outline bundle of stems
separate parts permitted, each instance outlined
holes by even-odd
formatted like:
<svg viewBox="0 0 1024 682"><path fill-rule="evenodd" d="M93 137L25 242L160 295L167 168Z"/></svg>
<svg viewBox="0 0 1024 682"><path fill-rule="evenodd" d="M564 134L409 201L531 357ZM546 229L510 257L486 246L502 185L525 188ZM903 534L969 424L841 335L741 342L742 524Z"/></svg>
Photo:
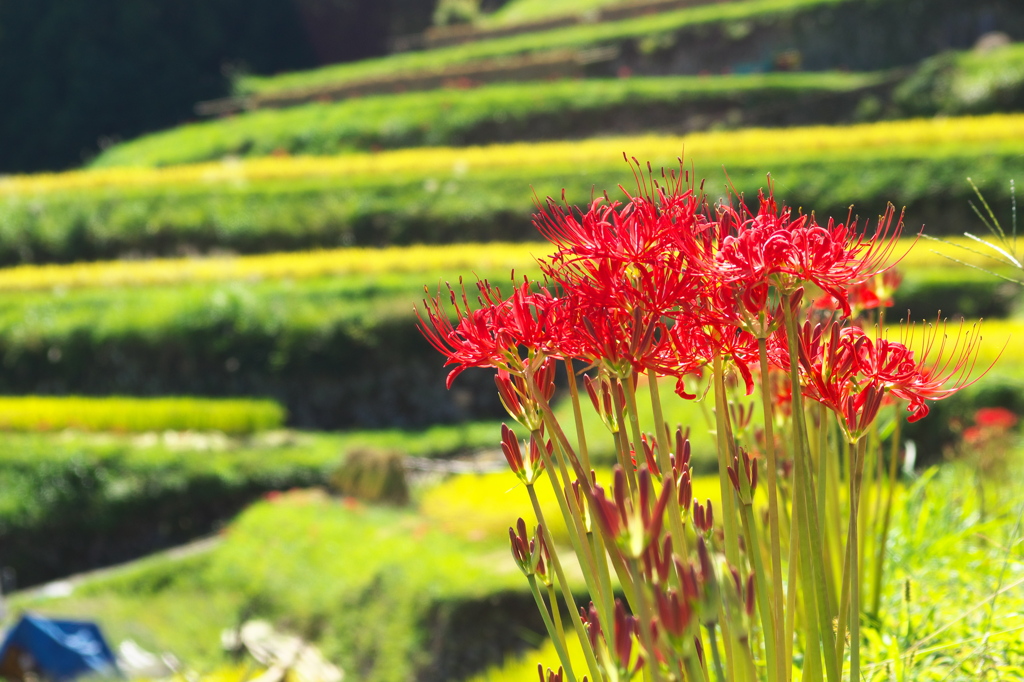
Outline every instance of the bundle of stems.
<svg viewBox="0 0 1024 682"><path fill-rule="evenodd" d="M493 367L504 408L531 434L524 444L505 426L501 444L509 465L530 493L534 521L519 520L509 532L514 559L526 577L559 657L557 669L540 670L541 682L569 680L733 682L860 679L861 618L878 612L885 589L885 548L897 482L902 411L913 421L927 415L929 404L973 383L979 336L974 328L947 335L944 325L901 326L899 342L883 336L884 311L899 280L891 269L901 224L890 210L871 231L780 208L768 191L755 213L739 199L711 207L684 171L656 175L635 162L639 191L620 204L601 197L583 212L549 201L534 219L555 253L539 262L545 281L515 283L510 296L481 280L475 305L462 286L423 301L422 332L455 365L448 383L468 367ZM711 402L721 493L719 504L692 499L689 433L665 422L662 391L674 380L676 399ZM538 499L537 485L552 486L571 546L555 546ZM600 480L591 466L587 439L612 438L618 460L609 480ZM572 404L573 429L564 428L551 405L560 369ZM596 409L607 432L586 433L584 409ZM582 574L590 600L578 604L568 575ZM586 669L575 669L568 655L572 636L582 645ZM639 402L649 400L651 419L645 423ZM863 321L873 314L876 327L868 334Z"/></svg>

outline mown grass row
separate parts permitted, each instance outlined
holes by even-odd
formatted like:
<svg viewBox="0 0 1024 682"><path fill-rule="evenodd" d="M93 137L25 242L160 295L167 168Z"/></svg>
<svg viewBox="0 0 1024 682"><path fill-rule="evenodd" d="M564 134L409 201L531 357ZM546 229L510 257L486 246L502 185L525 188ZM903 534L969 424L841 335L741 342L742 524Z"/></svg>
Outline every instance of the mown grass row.
<svg viewBox="0 0 1024 682"><path fill-rule="evenodd" d="M777 20L779 16L819 7L836 5L849 0L745 0L679 10L619 21L569 27L541 32L492 39L422 52L405 53L347 64L333 65L310 71L289 73L270 77L247 76L237 80L236 87L239 94L257 93L262 94L329 85L410 71L439 70L452 65L505 56L558 49L579 49L641 38L650 35L662 35L681 29L727 22Z"/></svg>
<svg viewBox="0 0 1024 682"><path fill-rule="evenodd" d="M791 163L819 163L832 155L863 162L954 157L982 153L1013 153L1021 151L1024 114L1001 114L987 116L889 121L841 126L809 126L783 129L763 128L695 133L686 136L640 135L528 144L502 144L464 148L438 147L322 157L263 158L183 165L165 168L111 168L12 176L0 179L0 197L9 201L25 198L41 199L51 194L100 191L116 188L123 192L149 188L184 193L222 185L243 187L263 182L326 179L371 184L374 178L420 180L431 177L462 176L489 171L515 170L525 177L546 167L561 173L577 171L584 165L595 170L618 169L624 152L655 165L673 167L685 147L686 157L704 168L707 164L748 165L754 162L776 160L783 155Z"/></svg>
<svg viewBox="0 0 1024 682"><path fill-rule="evenodd" d="M280 402L289 412L289 424L309 428L404 426L416 426L455 421L498 411L497 400L465 400L444 390L442 361L416 330L412 307L422 296L423 276L398 273L372 277L222 283L212 288L201 283L177 287L119 288L72 290L56 296L46 291L6 294L0 330L0 394L263 396ZM504 268L495 275L508 277Z"/></svg>
<svg viewBox="0 0 1024 682"><path fill-rule="evenodd" d="M0 263L94 260L131 253L164 254L225 249L249 253L324 247L533 239L537 235L530 222L536 196L565 194L570 202L586 203L595 191L636 184L621 156L624 151L655 166L679 167L676 158L682 150L713 199L728 195L724 166L733 187L753 195L771 173L778 198L819 214L845 217L852 202L863 215L878 215L889 201L907 208L911 230L924 223L932 233L957 232L978 222L967 203L975 197L965 178L972 176L995 206L1009 205L1008 180L1024 175L1024 116L989 117L892 122L867 125L693 134L684 138L655 136L458 149L419 149L370 155L269 159L153 169L111 169L8 178L0 182Z"/></svg>
<svg viewBox="0 0 1024 682"><path fill-rule="evenodd" d="M0 292L0 394L263 396L279 401L288 411L290 425L334 429L343 426L418 425L501 414L488 373L468 373L451 392L445 391L443 359L418 333L413 308L422 299L424 282L434 285L459 273L443 268L444 273L419 271L325 277L183 283L177 286L65 288L58 285L33 291ZM944 266L909 271L891 320L909 308L916 319L933 318L941 308L946 315L1005 316L1011 312L1020 291L983 272ZM497 283L508 282L508 268L474 271ZM472 280L474 268L466 268L465 275ZM520 276L534 270L519 268Z"/></svg>
<svg viewBox="0 0 1024 682"><path fill-rule="evenodd" d="M282 153L316 155L405 147L479 144L529 139L575 138L605 132L678 125L682 114L693 116L713 105L722 110L742 104L747 111L767 107L773 111L812 108L799 102L858 91L883 80L881 74L821 73L777 73L722 76L693 76L499 84L467 90L453 89L351 99L336 103L315 103L288 108L253 111L224 119L185 125L107 148L90 165L95 168L125 166L158 166L205 161L231 155L251 157ZM839 117L849 116L851 101L844 101L845 112L832 112ZM825 106L817 102L815 112Z"/></svg>

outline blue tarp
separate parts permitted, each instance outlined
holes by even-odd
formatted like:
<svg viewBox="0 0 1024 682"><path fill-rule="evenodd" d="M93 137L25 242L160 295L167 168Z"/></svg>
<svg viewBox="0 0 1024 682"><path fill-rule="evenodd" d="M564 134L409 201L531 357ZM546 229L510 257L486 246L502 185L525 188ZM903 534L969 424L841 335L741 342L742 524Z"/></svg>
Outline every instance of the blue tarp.
<svg viewBox="0 0 1024 682"><path fill-rule="evenodd" d="M115 658L97 625L90 622L62 620L52 620L35 615L25 614L7 634L0 646L0 661L4 661L13 648L30 655L39 671L48 679L56 681L71 680L81 675L96 673L107 675L118 675Z"/></svg>

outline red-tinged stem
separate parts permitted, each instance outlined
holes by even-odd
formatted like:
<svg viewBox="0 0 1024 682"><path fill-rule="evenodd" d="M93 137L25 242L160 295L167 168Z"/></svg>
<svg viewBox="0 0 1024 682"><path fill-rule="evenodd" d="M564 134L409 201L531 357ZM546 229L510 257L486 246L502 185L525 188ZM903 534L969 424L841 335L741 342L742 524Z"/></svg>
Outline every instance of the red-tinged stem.
<svg viewBox="0 0 1024 682"><path fill-rule="evenodd" d="M726 559L735 567L741 567L738 539L739 531L737 524L737 511L732 487L726 472L732 461L732 446L726 416L728 404L725 388L723 361L719 356L713 360L713 373L716 423L718 447L719 480L723 509L723 521Z"/></svg>
<svg viewBox="0 0 1024 682"><path fill-rule="evenodd" d="M648 377L649 390L657 435L655 444L663 477L663 484L669 487L668 513L671 533L677 554L682 557L688 556L686 535L682 522L682 510L679 505L677 491L677 482L672 466L669 450L669 434L665 424L657 377L652 372ZM682 453L676 453L676 458L680 457Z"/></svg>
<svg viewBox="0 0 1024 682"><path fill-rule="evenodd" d="M586 440L581 404L576 377L571 359L566 358L565 363L571 400L573 408L574 420L577 434L578 448L578 452L582 467L586 471L590 471L591 467L589 456L589 452Z"/></svg>
<svg viewBox="0 0 1024 682"><path fill-rule="evenodd" d="M654 619L654 614L645 592L645 581L637 558L629 558L629 569L636 587L637 614L640 619L639 633L641 642L647 654L646 663L644 667L645 679L649 676L655 682L659 682L663 679L651 631L650 624Z"/></svg>

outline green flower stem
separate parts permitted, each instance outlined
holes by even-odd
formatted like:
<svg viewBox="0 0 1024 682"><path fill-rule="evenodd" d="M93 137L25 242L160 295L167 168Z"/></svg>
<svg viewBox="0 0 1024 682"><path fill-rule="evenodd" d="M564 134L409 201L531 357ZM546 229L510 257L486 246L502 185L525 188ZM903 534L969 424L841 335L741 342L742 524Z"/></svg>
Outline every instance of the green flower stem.
<svg viewBox="0 0 1024 682"><path fill-rule="evenodd" d="M724 672L720 654L718 648L715 624L712 623L707 627L709 636L709 648L710 648L718 682L728 682Z"/></svg>
<svg viewBox="0 0 1024 682"><path fill-rule="evenodd" d="M852 471L850 490L852 511L851 516L851 527L855 529L851 536L851 605L850 609L851 657L851 667L850 678L851 682L859 682L860 676L860 577L859 572L856 568L859 564L859 556L858 539L856 531L859 514L864 460L864 448L863 439L858 444L858 451L855 457L856 461Z"/></svg>
<svg viewBox="0 0 1024 682"><path fill-rule="evenodd" d="M571 618L586 658L591 679L596 680L601 679L599 666L588 636L580 618L576 617L578 609L565 576L548 526L544 521L544 516L534 486L527 486L536 517L541 525L548 548L552 566L565 603L573 617ZM554 612L558 607L556 603L552 603L551 608ZM568 670L572 668L567 662L563 666ZM588 573L584 568L584 574Z"/></svg>
<svg viewBox="0 0 1024 682"><path fill-rule="evenodd" d="M616 419L618 424L617 439L618 448L617 451L619 464L623 469L631 495L635 496L638 490L637 481L633 464L631 460L630 453L631 449L625 431L625 427L626 417L622 406L619 405L617 397L612 401L616 408ZM622 385L620 381L616 379L613 387ZM623 394L626 394L628 389L622 386Z"/></svg>
<svg viewBox="0 0 1024 682"><path fill-rule="evenodd" d="M798 509L794 499L792 506L792 512L790 520L787 591L785 616L784 663L786 667L784 680L790 680L792 676L795 623L797 613L798 575L799 556Z"/></svg>
<svg viewBox="0 0 1024 682"><path fill-rule="evenodd" d="M581 567L588 590L597 605L604 605L611 599L608 595L612 589L610 584L601 584L599 577L602 573L597 566L605 560L605 556L592 553L590 544L586 542L586 530L583 525L582 510L578 509L576 497L571 492L567 495L556 478L553 461L545 448L539 448L561 513L569 531L570 541ZM541 508L533 485L529 485L528 489L537 519L542 525L554 558L554 549L548 525L544 523ZM559 463L565 477L569 476L561 457ZM555 451L560 453L560 448L556 447ZM603 619L606 615L598 612ZM607 616L611 617L611 611Z"/></svg>
<svg viewBox="0 0 1024 682"><path fill-rule="evenodd" d="M798 369L798 331L794 311L788 302L783 306L790 358L790 374L795 430L793 439L796 452L796 483L794 487L794 498L802 504L801 523L801 544L810 565L805 577L805 589L812 591L804 595L810 604L816 602L819 622L816 628L822 644L826 675L829 682L839 682L840 672L838 663L834 656L835 649L832 637L832 615L828 605L833 601L828 594L830 581L824 575L824 550L820 526L818 522L812 474L809 461L808 432L804 412Z"/></svg>
<svg viewBox="0 0 1024 682"><path fill-rule="evenodd" d="M590 471L591 467L585 433L581 404L576 377L571 359L566 359L565 364L568 380L571 402L573 409L575 427L576 427L578 446L578 452L582 467L586 471Z"/></svg>
<svg viewBox="0 0 1024 682"><path fill-rule="evenodd" d="M808 682L822 682L821 653L821 623L818 618L817 605L818 594L816 590L813 569L808 549L810 545L810 530L807 522L808 508L804 478L806 474L805 468L796 465L794 469L793 502L794 509L793 530L798 537L799 550L795 557L799 565L798 576L800 580L805 632L804 645L804 680ZM795 583L789 587L794 592L798 591Z"/></svg>
<svg viewBox="0 0 1024 682"><path fill-rule="evenodd" d="M733 492L727 473L727 467L731 464L732 446L727 420L728 404L724 378L724 366L721 358L716 356L713 362L713 374L719 470L718 477L720 484L723 511L722 515L726 558L731 565L738 568L742 566L739 550L739 530L737 524L738 515ZM736 670L732 641L723 617L721 624L729 679L732 680Z"/></svg>
<svg viewBox="0 0 1024 682"><path fill-rule="evenodd" d="M888 486L883 515L882 525L875 560L874 583L872 594L873 598L871 612L876 618L880 616L880 609L885 561L885 555L890 527L894 496L898 481L897 480L899 445L901 434L902 419L897 411L895 427L892 438L888 476Z"/></svg>
<svg viewBox="0 0 1024 682"><path fill-rule="evenodd" d="M743 473L739 471L742 489L741 502L743 513L742 519L746 544L750 558L754 568L755 582L755 595L765 642L767 670L778 671L782 668L779 664L780 656L778 644L780 639L776 630L776 613L771 606L769 596L769 587L761 555L759 540L757 536L751 494ZM751 676L750 680L757 680L756 676ZM783 676L778 680L785 680Z"/></svg>
<svg viewBox="0 0 1024 682"><path fill-rule="evenodd" d="M835 598L837 579L835 563L838 552L833 550L833 541L837 540L833 533L829 533L830 526L828 522L827 506L830 463L830 455L827 445L827 409L824 404L818 403L817 408L818 416L817 463L817 508L818 518L823 530L824 550L825 578L828 582L829 612L834 614L837 608Z"/></svg>
<svg viewBox="0 0 1024 682"><path fill-rule="evenodd" d="M551 617L551 613L541 594L536 577L532 575L527 576L530 588L547 631L555 648L561 664L570 682L575 682L576 678L572 670L571 663L566 647L565 640L559 636ZM557 610L557 604L552 601L552 609Z"/></svg>
<svg viewBox="0 0 1024 682"><path fill-rule="evenodd" d="M751 650L749 637L745 637L739 640L740 648L744 662L746 678L749 682L758 682L759 679L757 673L754 658Z"/></svg>
<svg viewBox="0 0 1024 682"><path fill-rule="evenodd" d="M646 467L645 460L643 454L643 444L642 434L639 423L639 416L635 393L636 389L635 373L631 373L625 380L625 392L627 413L630 424L631 433L633 440L633 449L636 454L638 467Z"/></svg>
<svg viewBox="0 0 1024 682"><path fill-rule="evenodd" d="M649 373L648 383L657 436L656 441L659 466L662 470L664 485L669 486L669 499L667 507L671 533L674 543L676 553L682 557L688 556L688 545L684 527L682 523L682 510L679 505L677 490L677 483L670 457L670 441L669 432L665 423L657 377ZM675 453L678 458L681 453Z"/></svg>
<svg viewBox="0 0 1024 682"><path fill-rule="evenodd" d="M602 603L597 603L599 615L602 619L606 617L611 618L614 613L614 593L607 561L598 561L599 574L598 579L603 591L599 596ZM594 556L607 557L607 553L602 534L598 532L590 532L588 536Z"/></svg>
<svg viewBox="0 0 1024 682"><path fill-rule="evenodd" d="M688 682L711 682L706 667L701 665L696 655L689 655L684 658L684 665L688 678Z"/></svg>
<svg viewBox="0 0 1024 682"><path fill-rule="evenodd" d="M722 359L716 356L713 362L713 374L716 424L718 447L718 472L723 510L723 521L726 557L730 564L738 568L741 567L738 539L737 512L733 491L727 475L727 469L732 463L732 447L726 418L728 402L725 390L724 371Z"/></svg>
<svg viewBox="0 0 1024 682"><path fill-rule="evenodd" d="M850 536L848 532L844 560L841 585L841 594L837 619L836 658L840 663L844 662L847 627L847 623L850 601L850 572L851 560L850 553L851 547Z"/></svg>
<svg viewBox="0 0 1024 682"><path fill-rule="evenodd" d="M774 606L771 629L765 628L765 639L774 638L774 643L777 681L783 682L788 679L786 664L786 658L783 654L785 629L783 606L785 599L782 580L781 538L778 495L778 464L775 446L773 405L769 381L769 371L767 354L766 339L758 338L760 366L762 405L763 409L767 460L766 473L768 492L768 506L772 584L771 593Z"/></svg>
<svg viewBox="0 0 1024 682"><path fill-rule="evenodd" d="M552 610L551 617L555 627L557 635L560 641L567 642L560 609L554 608ZM547 598L548 604L557 605L557 594L553 583L546 584ZM574 618L578 615L575 613L570 613L570 617Z"/></svg>

